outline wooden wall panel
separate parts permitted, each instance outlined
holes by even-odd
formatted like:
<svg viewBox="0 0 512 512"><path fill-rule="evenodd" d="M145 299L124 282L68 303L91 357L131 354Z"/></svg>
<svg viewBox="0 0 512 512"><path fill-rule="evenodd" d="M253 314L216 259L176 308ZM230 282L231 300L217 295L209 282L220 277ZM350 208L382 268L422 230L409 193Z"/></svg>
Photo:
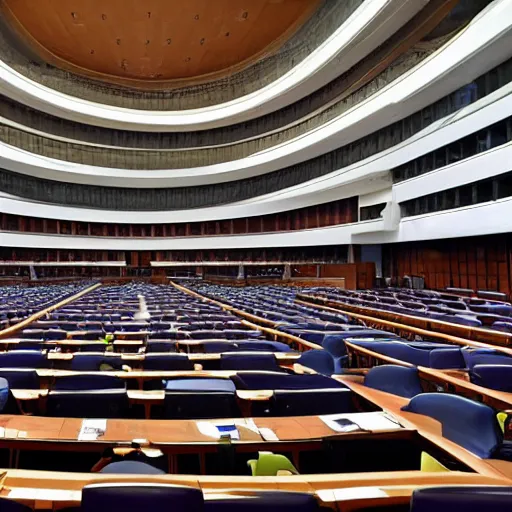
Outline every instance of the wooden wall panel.
<svg viewBox="0 0 512 512"><path fill-rule="evenodd" d="M388 277L401 278L405 275L417 275L425 278L426 286L430 288L441 289L451 286L456 287L486 290L495 290L509 294L511 290L512 234L467 238L400 244L390 244L383 247L384 269L391 269Z"/></svg>

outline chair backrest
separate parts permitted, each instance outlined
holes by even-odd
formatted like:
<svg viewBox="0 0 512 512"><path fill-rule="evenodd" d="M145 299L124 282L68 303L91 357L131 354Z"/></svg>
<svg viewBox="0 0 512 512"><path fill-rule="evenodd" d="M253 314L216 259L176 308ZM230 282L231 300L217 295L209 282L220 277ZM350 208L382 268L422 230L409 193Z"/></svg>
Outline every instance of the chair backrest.
<svg viewBox="0 0 512 512"><path fill-rule="evenodd" d="M416 489L413 493L411 501L411 512L452 512L456 510L467 512L500 512L512 509L512 487L484 486L475 487L467 486L458 486L456 487L439 487Z"/></svg>
<svg viewBox="0 0 512 512"><path fill-rule="evenodd" d="M194 488L164 484L109 483L105 484L96 484L85 486L82 491L82 497L81 512L111 512L115 510L126 510L132 512L162 511L169 510L176 512L203 512L203 496L201 490Z"/></svg>
<svg viewBox="0 0 512 512"><path fill-rule="evenodd" d="M100 472L108 474L135 474L154 475L158 475L165 474L165 472L149 464L140 461L124 460L123 461L115 462L109 464L103 468Z"/></svg>
<svg viewBox="0 0 512 512"><path fill-rule="evenodd" d="M373 351L393 358L402 361L410 363L417 366L422 366L429 367L430 361L429 351L411 347L405 343L392 341L372 341L368 342L355 340L353 344L361 346Z"/></svg>
<svg viewBox="0 0 512 512"><path fill-rule="evenodd" d="M204 353L215 353L232 352L240 350L240 346L236 342L220 341L204 341L203 347Z"/></svg>
<svg viewBox="0 0 512 512"><path fill-rule="evenodd" d="M230 378L235 384L237 389L252 390L264 389L296 390L341 388L348 389L343 384L336 380L320 374L312 375L307 374L301 375L297 375L282 373L253 373L239 372Z"/></svg>
<svg viewBox="0 0 512 512"><path fill-rule="evenodd" d="M226 418L240 417L241 414L237 404L236 396L234 392L211 392L207 391L189 392L172 392L166 391L164 402L164 410L163 417L167 419L203 419Z"/></svg>
<svg viewBox="0 0 512 512"><path fill-rule="evenodd" d="M320 510L317 500L312 494L289 492L275 492L252 492L246 497L238 495L230 496L226 494L221 498L205 501L205 512L237 512L241 510L246 510L249 512L282 512L286 511L295 512L315 512Z"/></svg>
<svg viewBox="0 0 512 512"><path fill-rule="evenodd" d="M0 498L0 510L3 512L33 512L32 508L26 505L17 502L11 499L7 498Z"/></svg>
<svg viewBox="0 0 512 512"><path fill-rule="evenodd" d="M325 350L331 354L334 358L346 357L347 353L346 347L344 341L345 338L343 338L337 335L328 335L324 337L322 345Z"/></svg>
<svg viewBox="0 0 512 512"><path fill-rule="evenodd" d="M481 458L489 458L502 441L503 437L499 428L494 410L492 408L460 396L441 393L424 393L412 398L408 405L401 409L408 412L426 415L439 421L442 426L442 436L462 446Z"/></svg>
<svg viewBox="0 0 512 512"><path fill-rule="evenodd" d="M470 369L477 365L487 365L491 364L498 365L512 365L512 357L493 349L478 349L474 350L461 350L467 366Z"/></svg>
<svg viewBox="0 0 512 512"><path fill-rule="evenodd" d="M430 351L429 360L429 367L436 369L448 369L452 368L454 369L465 368L465 362L460 348L435 348Z"/></svg>
<svg viewBox="0 0 512 512"><path fill-rule="evenodd" d="M171 353L176 352L176 343L173 341L148 341L146 345L146 353L153 353L166 352Z"/></svg>
<svg viewBox="0 0 512 512"><path fill-rule="evenodd" d="M364 382L365 386L406 398L411 398L423 392L418 374L417 368L412 368L395 365L383 365L371 368L366 375Z"/></svg>
<svg viewBox="0 0 512 512"><path fill-rule="evenodd" d="M309 350L302 353L298 361L299 364L314 370L319 373L330 376L335 373L335 368L333 356L325 350Z"/></svg>
<svg viewBox="0 0 512 512"><path fill-rule="evenodd" d="M128 396L126 390L102 390L92 391L50 391L48 395L47 406L47 415L52 417L105 418L109 419L124 418L128 417L129 403Z"/></svg>
<svg viewBox="0 0 512 512"><path fill-rule="evenodd" d="M251 370L274 371L279 371L280 368L273 354L260 354L256 353L231 353L221 354L220 366L221 370Z"/></svg>
<svg viewBox="0 0 512 512"><path fill-rule="evenodd" d="M512 365L475 365L469 372L470 379L472 383L488 388L504 392L512 392Z"/></svg>
<svg viewBox="0 0 512 512"><path fill-rule="evenodd" d="M0 368L32 368L34 369L46 367L48 363L45 355L43 352L35 350L19 350L15 351L0 353Z"/></svg>
<svg viewBox="0 0 512 512"><path fill-rule="evenodd" d="M173 353L165 354L149 353L144 357L143 366L144 370L164 371L194 370L194 365L193 363L186 354L181 354Z"/></svg>
<svg viewBox="0 0 512 512"><path fill-rule="evenodd" d="M122 359L120 354L112 355L101 353L81 353L79 352L74 354L71 364L71 370L76 371L100 371L103 365L107 365L116 370L120 370L122 367Z"/></svg>
<svg viewBox="0 0 512 512"><path fill-rule="evenodd" d="M270 407L269 411L269 415L278 417L283 416L303 416L331 414L354 412L353 396L351 391L347 389L320 389L318 390L278 390L274 392L273 403Z"/></svg>
<svg viewBox="0 0 512 512"><path fill-rule="evenodd" d="M36 370L25 368L0 368L0 377L8 381L10 389L40 389L40 380Z"/></svg>
<svg viewBox="0 0 512 512"><path fill-rule="evenodd" d="M80 375L72 375L57 377L55 381L55 385L53 389L56 391L81 391L104 390L126 390L126 384L121 378L110 375L86 374L82 374Z"/></svg>

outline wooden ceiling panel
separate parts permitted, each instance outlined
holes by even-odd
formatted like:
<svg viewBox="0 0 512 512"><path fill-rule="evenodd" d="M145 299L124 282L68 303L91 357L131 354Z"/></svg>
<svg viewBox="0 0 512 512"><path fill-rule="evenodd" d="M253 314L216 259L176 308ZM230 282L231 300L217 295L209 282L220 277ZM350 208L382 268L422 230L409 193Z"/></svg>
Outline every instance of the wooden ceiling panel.
<svg viewBox="0 0 512 512"><path fill-rule="evenodd" d="M141 81L189 81L199 78L216 78L220 75L235 71L273 51L290 37L316 10L322 0L79 0L0 0L2 12L21 36L45 60L59 67L105 80L114 79Z"/></svg>

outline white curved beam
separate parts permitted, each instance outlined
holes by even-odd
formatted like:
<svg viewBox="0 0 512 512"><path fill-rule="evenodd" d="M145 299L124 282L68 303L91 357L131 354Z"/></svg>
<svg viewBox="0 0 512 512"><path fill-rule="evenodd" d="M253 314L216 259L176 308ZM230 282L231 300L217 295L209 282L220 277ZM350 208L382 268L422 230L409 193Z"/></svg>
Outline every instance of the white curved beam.
<svg viewBox="0 0 512 512"><path fill-rule="evenodd" d="M497 0L444 47L406 74L332 121L293 140L243 159L209 166L186 169L139 171L89 166L52 159L33 154L1 143L0 166L16 172L59 181L108 186L140 188L159 188L192 186L224 182L246 178L267 173L302 162L348 144L421 109L496 66L512 54L512 0Z"/></svg>
<svg viewBox="0 0 512 512"><path fill-rule="evenodd" d="M395 32L425 6L429 0L367 0L346 20L338 30L310 55L282 77L260 90L232 101L214 106L183 111L153 111L128 109L95 103L58 92L31 80L16 72L5 63L0 61L0 92L29 106L63 118L94 125L128 130L149 131L191 131L225 126L255 118L279 109L296 101L318 89L349 69L385 41L389 34Z"/></svg>
<svg viewBox="0 0 512 512"><path fill-rule="evenodd" d="M435 122L426 129L394 147L350 166L303 184L249 200L216 207L166 211L121 211L81 208L59 205L40 203L0 193L0 211L17 215L77 221L143 224L177 222L195 222L271 214L292 210L358 195L369 194L376 191L390 189L392 184L389 170L495 123L512 115L512 82L500 89L451 115ZM396 201L401 202L433 187L439 189L447 185L454 187L473 176L476 171L493 175L508 171L510 145L506 145L452 165L398 184L393 187Z"/></svg>
<svg viewBox="0 0 512 512"><path fill-rule="evenodd" d="M63 235L43 235L24 233L0 232L2 244L11 247L68 249L91 250L106 250L110 251L123 250L131 251L150 250L181 250L226 249L279 247L294 247L349 244L353 232L356 228L360 233L361 225L355 224L346 224L341 226L273 233L187 237L159 238L86 237ZM379 220L373 222L374 228L380 227L384 222Z"/></svg>

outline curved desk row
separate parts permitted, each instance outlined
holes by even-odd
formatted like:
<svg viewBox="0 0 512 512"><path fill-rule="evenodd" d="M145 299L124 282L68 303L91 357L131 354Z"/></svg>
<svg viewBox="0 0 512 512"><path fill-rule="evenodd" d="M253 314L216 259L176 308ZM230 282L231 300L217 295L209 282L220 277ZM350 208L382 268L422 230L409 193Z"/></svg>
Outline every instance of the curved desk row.
<svg viewBox="0 0 512 512"><path fill-rule="evenodd" d="M507 410L512 409L512 393L498 391L471 383L468 379L468 375L467 371L461 370L441 370L418 366L419 375L422 380L437 385L441 385L445 391L454 392L459 395L468 397L475 400L486 404L499 410ZM411 363L405 362L351 343L345 340L348 351L359 370L353 370L362 372L378 364L389 364L410 367L415 367Z"/></svg>
<svg viewBox="0 0 512 512"><path fill-rule="evenodd" d="M507 485L506 481L498 477L488 477L476 474L456 472L448 473L427 473L416 471L322 475L304 475L267 477L201 476L163 475L158 476L73 473L21 470L2 470L0 496L9 498L29 506L36 510L57 510L67 507L75 507L80 505L82 488L92 483L162 483L191 486L202 490L206 501L222 495L249 496L256 491L277 491L300 492L314 494L323 506L346 512L361 510L373 507L407 505L415 488L423 487L462 485Z"/></svg>
<svg viewBox="0 0 512 512"><path fill-rule="evenodd" d="M475 327L471 327L439 320L398 313L361 306L354 305L322 297L297 294L297 303L310 306L314 306L344 314L363 320L367 324L389 329L390 328L412 332L442 339L450 343L463 344L469 346L502 349L512 355L512 349L502 348L512 346L512 334L498 331Z"/></svg>

